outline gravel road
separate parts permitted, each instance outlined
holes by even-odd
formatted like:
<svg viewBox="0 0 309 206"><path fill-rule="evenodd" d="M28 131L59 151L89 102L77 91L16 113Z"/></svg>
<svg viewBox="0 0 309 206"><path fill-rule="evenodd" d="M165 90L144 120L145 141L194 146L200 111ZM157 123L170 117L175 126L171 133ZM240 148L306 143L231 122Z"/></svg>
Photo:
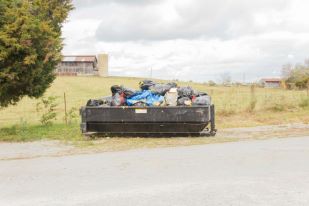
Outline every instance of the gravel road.
<svg viewBox="0 0 309 206"><path fill-rule="evenodd" d="M277 205L281 206L309 205L309 137L245 141L229 143L169 148L143 149L119 152L112 152L56 157L44 157L15 160L0 160L0 205L9 206L21 205L30 206L95 205L114 206L121 205L125 206L154 205L191 205L235 205L239 206L258 205Z"/></svg>

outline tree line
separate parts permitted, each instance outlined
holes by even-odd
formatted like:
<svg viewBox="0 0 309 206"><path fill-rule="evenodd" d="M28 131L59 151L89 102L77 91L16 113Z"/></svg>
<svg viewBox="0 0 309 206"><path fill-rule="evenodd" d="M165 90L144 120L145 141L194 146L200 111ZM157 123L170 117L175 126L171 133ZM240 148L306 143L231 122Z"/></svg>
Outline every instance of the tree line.
<svg viewBox="0 0 309 206"><path fill-rule="evenodd" d="M294 65L290 64L283 65L282 70L282 76L285 81L286 85L288 89L304 89L309 87L309 59L306 59L303 64L298 64Z"/></svg>

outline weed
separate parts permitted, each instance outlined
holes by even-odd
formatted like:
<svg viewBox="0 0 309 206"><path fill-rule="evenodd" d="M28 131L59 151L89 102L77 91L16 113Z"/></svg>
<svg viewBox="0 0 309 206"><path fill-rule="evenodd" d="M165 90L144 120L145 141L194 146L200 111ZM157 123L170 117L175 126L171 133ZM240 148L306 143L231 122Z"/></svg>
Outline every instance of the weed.
<svg viewBox="0 0 309 206"><path fill-rule="evenodd" d="M256 107L257 101L258 100L255 99L251 100L249 105L248 112L253 112Z"/></svg>
<svg viewBox="0 0 309 206"><path fill-rule="evenodd" d="M223 109L218 111L218 115L223 116L223 117L230 116L236 114L236 110L230 109Z"/></svg>
<svg viewBox="0 0 309 206"><path fill-rule="evenodd" d="M50 96L46 98L41 98L41 101L37 103L36 108L37 112L43 112L42 117L41 115L40 122L44 125L51 125L54 119L55 121L56 119L57 114L56 111L56 107L59 105L56 103L57 97L53 96Z"/></svg>
<svg viewBox="0 0 309 206"><path fill-rule="evenodd" d="M303 98L299 104L300 107L303 108L309 107L309 98Z"/></svg>
<svg viewBox="0 0 309 206"><path fill-rule="evenodd" d="M79 117L77 111L78 111L77 108L73 107L74 108L71 108L67 114L68 125L69 124L76 123L77 118Z"/></svg>
<svg viewBox="0 0 309 206"><path fill-rule="evenodd" d="M270 112L271 111L278 112L285 111L286 109L285 105L284 105L280 103L274 103L273 105L269 107Z"/></svg>

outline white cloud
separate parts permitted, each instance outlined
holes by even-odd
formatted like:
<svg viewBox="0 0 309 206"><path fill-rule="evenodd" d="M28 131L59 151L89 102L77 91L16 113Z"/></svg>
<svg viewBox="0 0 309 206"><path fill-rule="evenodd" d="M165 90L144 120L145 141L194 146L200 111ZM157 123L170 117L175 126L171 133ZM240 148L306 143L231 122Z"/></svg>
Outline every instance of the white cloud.
<svg viewBox="0 0 309 206"><path fill-rule="evenodd" d="M63 35L66 39L64 53L80 54L106 52L110 54L111 73L119 75L144 76L149 76L151 67L154 76L160 78L193 80L202 81L219 78L220 74L230 72L235 80L241 80L245 72L247 79L253 80L263 76L279 75L281 65L289 62L293 63L302 61L308 56L307 49L309 45L309 26L307 9L309 2L298 0L277 0L273 1L263 0L258 1L224 0L211 1L197 0L180 0L144 1L140 0L128 1L123 0L85 1L75 1L76 9L70 16L69 22L63 27Z"/></svg>

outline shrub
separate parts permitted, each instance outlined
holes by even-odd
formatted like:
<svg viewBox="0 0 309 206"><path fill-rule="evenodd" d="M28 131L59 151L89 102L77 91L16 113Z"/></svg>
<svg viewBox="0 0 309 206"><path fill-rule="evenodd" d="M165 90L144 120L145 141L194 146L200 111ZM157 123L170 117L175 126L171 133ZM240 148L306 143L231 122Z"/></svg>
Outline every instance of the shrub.
<svg viewBox="0 0 309 206"><path fill-rule="evenodd" d="M289 89L293 89L295 87L299 89L303 89L308 88L309 84L309 65L307 64L303 65L301 64L297 64L299 65L295 65L294 68L289 68L289 70L285 76L286 76L286 82Z"/></svg>
<svg viewBox="0 0 309 206"><path fill-rule="evenodd" d="M303 98L299 104L300 107L304 108L309 107L309 98L304 98L304 100Z"/></svg>
<svg viewBox="0 0 309 206"><path fill-rule="evenodd" d="M216 86L216 83L214 81L210 80L208 82L209 87L210 86Z"/></svg>
<svg viewBox="0 0 309 206"><path fill-rule="evenodd" d="M282 104L278 103L273 103L275 104L271 106L270 105L269 110L277 112L283 111L287 108Z"/></svg>
<svg viewBox="0 0 309 206"><path fill-rule="evenodd" d="M46 98L41 98L41 101L37 103L36 108L38 113L39 112L43 112L42 117L41 115L40 122L44 125L51 125L53 120L56 120L57 113L56 112L56 108L58 105L56 102L57 97L53 96L50 96Z"/></svg>
<svg viewBox="0 0 309 206"><path fill-rule="evenodd" d="M78 117L77 108L73 107L74 108L71 108L67 114L67 118L68 124L71 124L75 122L75 121Z"/></svg>
<svg viewBox="0 0 309 206"><path fill-rule="evenodd" d="M252 99L250 102L248 110L249 112L253 112L256 106L257 102L257 100L256 99Z"/></svg>

